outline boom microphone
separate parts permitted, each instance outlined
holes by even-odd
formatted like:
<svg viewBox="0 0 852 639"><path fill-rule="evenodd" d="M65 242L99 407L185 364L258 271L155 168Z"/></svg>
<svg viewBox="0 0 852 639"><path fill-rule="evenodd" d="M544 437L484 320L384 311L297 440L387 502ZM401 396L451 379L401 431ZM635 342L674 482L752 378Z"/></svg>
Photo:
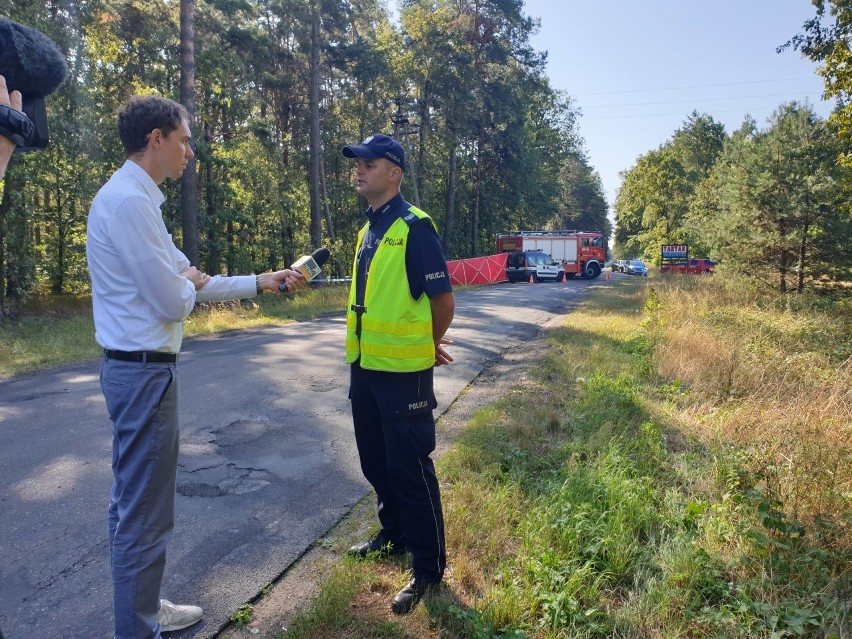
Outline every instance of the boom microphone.
<svg viewBox="0 0 852 639"><path fill-rule="evenodd" d="M23 98L23 111L34 126L28 127L17 118L0 118L0 133L6 135L7 131L12 134L7 136L18 142L14 135L22 136L24 144L19 144L16 150L31 150L45 148L48 142L47 118L44 98L54 92L64 80L68 71L65 57L57 45L43 33L5 18L0 18L0 75L4 76L9 91L19 90Z"/></svg>
<svg viewBox="0 0 852 639"><path fill-rule="evenodd" d="M308 282L321 272L321 268L328 260L330 256L330 252L328 248L324 247L320 247L313 252L310 256L304 256L298 259L290 268L300 272L307 278ZM281 293L285 293L289 290L285 281L278 285L278 289Z"/></svg>

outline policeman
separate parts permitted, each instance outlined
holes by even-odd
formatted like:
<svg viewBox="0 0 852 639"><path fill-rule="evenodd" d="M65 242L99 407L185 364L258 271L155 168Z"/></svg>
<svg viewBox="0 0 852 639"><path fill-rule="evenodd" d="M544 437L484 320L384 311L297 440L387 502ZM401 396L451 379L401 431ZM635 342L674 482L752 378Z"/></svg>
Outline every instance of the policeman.
<svg viewBox="0 0 852 639"><path fill-rule="evenodd" d="M441 581L446 565L444 526L438 481L430 455L435 447L433 368L453 361L443 346L452 343L443 337L453 318L455 302L441 245L432 218L403 199L399 189L406 166L403 148L392 138L378 134L342 149L343 155L356 161L356 190L368 201L367 223L359 232L347 313L347 363L351 364L350 395L356 440L363 473L376 492L381 529L370 540L349 549L354 556L403 554L408 549L412 554L413 577L391 601L394 614L410 613L430 588Z"/></svg>

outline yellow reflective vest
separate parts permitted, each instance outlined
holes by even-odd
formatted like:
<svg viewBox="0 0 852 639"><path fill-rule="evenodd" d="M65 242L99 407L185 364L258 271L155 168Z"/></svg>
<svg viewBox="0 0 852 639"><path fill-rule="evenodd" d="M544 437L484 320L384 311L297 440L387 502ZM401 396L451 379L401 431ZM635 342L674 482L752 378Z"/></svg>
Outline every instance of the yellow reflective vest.
<svg viewBox="0 0 852 639"><path fill-rule="evenodd" d="M405 259L410 223L424 218L435 224L426 213L412 206L406 216L397 219L385 234L370 264L366 285L361 323L360 340L356 332L358 315L355 309L358 253L370 223L360 229L356 250L347 313L346 362L353 363L360 355L360 366L365 369L394 372L411 372L425 370L435 365L435 346L433 341L431 304L425 293L418 300L412 299L407 276Z"/></svg>

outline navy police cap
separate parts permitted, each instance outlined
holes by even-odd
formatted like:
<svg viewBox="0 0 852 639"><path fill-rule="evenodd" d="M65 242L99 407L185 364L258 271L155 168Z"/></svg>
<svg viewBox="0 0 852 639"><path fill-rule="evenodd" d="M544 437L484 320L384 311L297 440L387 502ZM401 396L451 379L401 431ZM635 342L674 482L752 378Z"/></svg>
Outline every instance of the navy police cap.
<svg viewBox="0 0 852 639"><path fill-rule="evenodd" d="M345 157L352 159L356 158L369 159L379 159L384 158L397 165L404 171L406 170L405 154L401 145L395 140L388 136L380 134L376 134L367 138L359 145L350 145L342 147L342 152Z"/></svg>

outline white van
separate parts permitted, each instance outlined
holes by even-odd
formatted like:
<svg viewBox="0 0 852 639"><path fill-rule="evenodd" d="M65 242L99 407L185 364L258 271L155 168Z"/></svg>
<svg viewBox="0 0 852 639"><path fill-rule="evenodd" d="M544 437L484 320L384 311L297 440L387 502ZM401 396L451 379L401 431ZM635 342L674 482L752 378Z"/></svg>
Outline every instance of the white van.
<svg viewBox="0 0 852 639"><path fill-rule="evenodd" d="M530 250L526 251L518 251L508 254L506 276L510 283L521 282L527 282L532 278L533 282L546 281L554 281L561 282L565 276L565 272L562 266L553 260L550 255L539 250Z"/></svg>

